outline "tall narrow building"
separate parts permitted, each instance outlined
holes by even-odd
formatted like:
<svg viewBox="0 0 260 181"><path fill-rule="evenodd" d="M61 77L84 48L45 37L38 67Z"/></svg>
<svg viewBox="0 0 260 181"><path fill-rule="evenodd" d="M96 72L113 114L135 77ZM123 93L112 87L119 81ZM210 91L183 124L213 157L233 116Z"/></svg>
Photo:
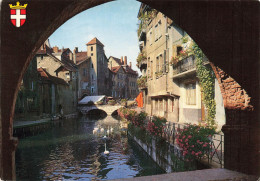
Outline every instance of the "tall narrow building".
<svg viewBox="0 0 260 181"><path fill-rule="evenodd" d="M106 55L105 56L104 45L96 38L94 38L85 45L87 45L87 49L88 55L90 58L90 72L89 70L90 76L90 94L93 95L110 95L109 86L108 88L109 83L108 76L108 61Z"/></svg>
<svg viewBox="0 0 260 181"><path fill-rule="evenodd" d="M147 113L151 115L155 115L165 117L168 121L186 123L197 123L205 119L206 113L207 111L203 103L201 89L196 68L196 58L191 49L193 40L188 36L186 32L176 25L173 20L172 20L160 12L142 3L138 12L139 24L138 35L140 52L137 58L137 65L142 73L142 76L138 79L139 89L143 92L144 98L144 108ZM223 117L225 115L222 98L217 81L216 81L214 93L216 102L220 99L216 112ZM203 61L204 66L210 69L209 60L205 57ZM217 120L220 127L224 124L225 120Z"/></svg>

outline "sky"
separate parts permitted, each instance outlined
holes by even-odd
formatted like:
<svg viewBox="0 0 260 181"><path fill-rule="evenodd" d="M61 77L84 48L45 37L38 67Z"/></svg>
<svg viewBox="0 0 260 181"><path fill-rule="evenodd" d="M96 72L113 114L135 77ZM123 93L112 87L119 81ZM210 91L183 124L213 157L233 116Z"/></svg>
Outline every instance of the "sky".
<svg viewBox="0 0 260 181"><path fill-rule="evenodd" d="M137 25L138 21L137 14L140 6L140 2L133 0L116 0L118 1L109 2L92 8L82 12L68 20L49 37L51 47L57 46L60 48L70 48L71 51L73 51L75 47L79 47L79 51L87 51L86 45L89 41L95 37L101 41L104 45L105 53L107 57L112 56L119 58L122 56L127 56L128 64L131 60L133 69L140 72L136 66L136 59L138 55L139 51L139 44L137 34Z"/></svg>

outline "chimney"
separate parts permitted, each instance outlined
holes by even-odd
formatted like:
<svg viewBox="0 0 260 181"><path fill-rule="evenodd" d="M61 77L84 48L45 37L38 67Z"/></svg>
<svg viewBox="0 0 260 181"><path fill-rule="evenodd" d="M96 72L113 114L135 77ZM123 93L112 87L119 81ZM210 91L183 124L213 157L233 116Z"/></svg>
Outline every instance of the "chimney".
<svg viewBox="0 0 260 181"><path fill-rule="evenodd" d="M56 45L54 48L53 46L53 49L54 53L58 53L59 49Z"/></svg>
<svg viewBox="0 0 260 181"><path fill-rule="evenodd" d="M78 47L75 47L74 51L74 55L76 53L78 53Z"/></svg>
<svg viewBox="0 0 260 181"><path fill-rule="evenodd" d="M74 47L76 48L73 50L73 61L76 65L76 55L78 52L78 47Z"/></svg>
<svg viewBox="0 0 260 181"><path fill-rule="evenodd" d="M132 63L131 61L129 67L132 68Z"/></svg>
<svg viewBox="0 0 260 181"><path fill-rule="evenodd" d="M120 62L123 66L123 56L121 56Z"/></svg>
<svg viewBox="0 0 260 181"><path fill-rule="evenodd" d="M127 63L127 56L124 56L124 64L126 67Z"/></svg>

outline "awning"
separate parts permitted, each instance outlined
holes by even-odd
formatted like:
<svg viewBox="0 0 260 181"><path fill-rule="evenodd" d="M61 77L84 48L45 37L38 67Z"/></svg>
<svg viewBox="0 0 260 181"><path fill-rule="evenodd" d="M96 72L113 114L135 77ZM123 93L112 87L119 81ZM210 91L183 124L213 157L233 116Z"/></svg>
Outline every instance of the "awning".
<svg viewBox="0 0 260 181"><path fill-rule="evenodd" d="M95 103L102 100L107 96L103 95L100 95L102 96L87 96L83 98L83 99L79 101L79 104L87 104L89 101L93 101Z"/></svg>

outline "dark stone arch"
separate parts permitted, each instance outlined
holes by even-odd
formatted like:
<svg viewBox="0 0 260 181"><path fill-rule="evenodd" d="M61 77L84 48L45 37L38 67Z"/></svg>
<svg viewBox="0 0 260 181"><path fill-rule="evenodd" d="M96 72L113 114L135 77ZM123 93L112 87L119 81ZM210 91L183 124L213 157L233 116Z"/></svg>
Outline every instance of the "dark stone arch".
<svg viewBox="0 0 260 181"><path fill-rule="evenodd" d="M117 113L118 110L118 109L112 112L111 116L114 116L118 115L118 111Z"/></svg>
<svg viewBox="0 0 260 181"><path fill-rule="evenodd" d="M213 63L218 66L235 79L247 92L251 98L251 103L255 109L246 113L239 109L238 110L227 108L226 110L228 118L226 128L225 147L229 149L225 155L225 163L228 163L227 168L253 174L259 174L260 157L258 152L260 139L259 136L259 119L260 115L259 108L259 13L259 2L255 1L231 1L227 2L209 1L149 0L140 0L143 2L160 11L172 19L194 39ZM109 0L93 0L83 1L69 0L65 1L57 0L47 0L43 2L39 0L29 1L20 1L21 4L28 3L27 18L26 24L20 28L16 28L10 23L9 14L9 5L10 1L4 0L1 5L1 64L0 68L1 76L1 112L0 147L1 151L0 160L0 177L6 179L15 179L14 166L14 151L16 146L16 142L12 135L12 124L14 107L19 85L25 71L35 53L42 43L60 26L66 21L75 15L85 10L103 3L109 2ZM236 156L235 163L228 159L232 154ZM235 150L229 145L237 145L241 143ZM12 1L13 4L17 2Z"/></svg>
<svg viewBox="0 0 260 181"><path fill-rule="evenodd" d="M103 115L105 115L104 118L105 116L106 118L107 114L104 110L98 108L94 108L90 110L85 114L87 114L100 113ZM98 115L99 114L97 114L97 115Z"/></svg>

